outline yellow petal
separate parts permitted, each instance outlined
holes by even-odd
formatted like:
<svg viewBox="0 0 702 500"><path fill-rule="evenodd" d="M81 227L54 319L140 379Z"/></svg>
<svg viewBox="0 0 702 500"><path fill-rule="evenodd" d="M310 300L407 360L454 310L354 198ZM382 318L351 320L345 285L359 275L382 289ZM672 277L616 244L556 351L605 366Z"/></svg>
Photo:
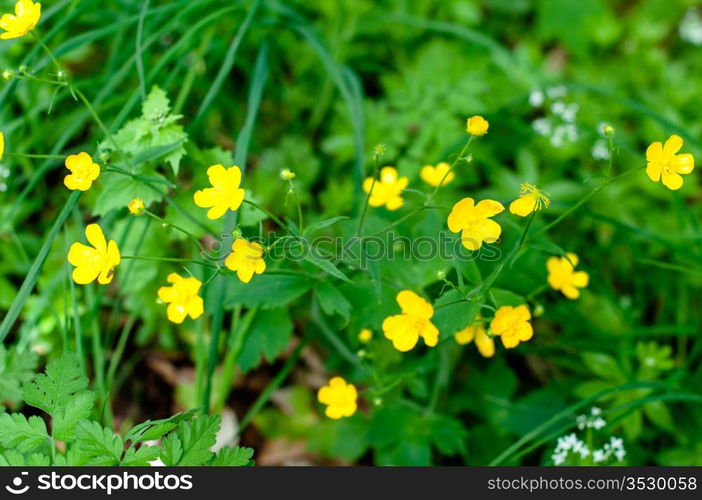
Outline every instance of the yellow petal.
<svg viewBox="0 0 702 500"><path fill-rule="evenodd" d="M663 151L663 147L661 142L654 142L647 147L646 154L646 158L648 162L658 162L662 159Z"/></svg>
<svg viewBox="0 0 702 500"><path fill-rule="evenodd" d="M455 204L451 212L448 217L447 221L449 229L453 232L456 233L462 230L467 218L471 216L474 210L474 200L471 198L465 198Z"/></svg>
<svg viewBox="0 0 702 500"><path fill-rule="evenodd" d="M491 217L500 213L504 210L504 206L500 203L494 200L487 199L479 202L475 207L475 215L482 217Z"/></svg>
<svg viewBox="0 0 702 500"><path fill-rule="evenodd" d="M212 186L217 187L222 187L227 184L228 179L228 175L226 169L221 164L217 164L212 166L208 168L207 173L210 182Z"/></svg>
<svg viewBox="0 0 702 500"><path fill-rule="evenodd" d="M586 272L582 271L578 271L573 274L572 284L577 287L582 288L587 287L589 283L589 276Z"/></svg>
<svg viewBox="0 0 702 500"><path fill-rule="evenodd" d="M679 174L688 174L692 172L694 168L694 158L692 154L682 154L674 157L672 161L672 165Z"/></svg>
<svg viewBox="0 0 702 500"><path fill-rule="evenodd" d="M94 247L101 253L106 254L107 250L107 244L102 230L98 224L90 224L86 227L85 234L87 239L90 244Z"/></svg>
<svg viewBox="0 0 702 500"><path fill-rule="evenodd" d="M167 310L167 316L170 321L177 324L181 324L184 320L187 314L185 307L181 304L175 302L168 305Z"/></svg>
<svg viewBox="0 0 702 500"><path fill-rule="evenodd" d="M658 182L661 176L663 165L661 162L656 161L654 162L649 162L646 167L646 173L649 178L654 182Z"/></svg>
<svg viewBox="0 0 702 500"><path fill-rule="evenodd" d="M662 176L662 183L667 187L672 190L677 190L681 188L683 184L683 179L679 174L675 173L671 173L667 174L663 173Z"/></svg>
<svg viewBox="0 0 702 500"><path fill-rule="evenodd" d="M522 195L516 200L511 203L509 207L510 212L514 214L519 216L524 217L532 213L536 209L537 203L537 196L533 194L526 195Z"/></svg>
<svg viewBox="0 0 702 500"><path fill-rule="evenodd" d="M229 207L224 203L220 203L213 206L207 213L207 217L212 220L218 219L224 215L227 211Z"/></svg>
<svg viewBox="0 0 702 500"><path fill-rule="evenodd" d="M679 151L682 147L683 141L681 137L677 135L671 135L665 143L663 147L663 153L666 155L673 155Z"/></svg>
<svg viewBox="0 0 702 500"><path fill-rule="evenodd" d="M433 347L437 345L439 336L439 331L434 324L429 321L427 321L421 333L421 337L422 336L426 345L430 347Z"/></svg>
<svg viewBox="0 0 702 500"><path fill-rule="evenodd" d="M398 293L396 299L401 308L403 313L413 316L416 316L421 318L428 319L432 317L434 312L432 305L427 302L426 300L409 290L403 290Z"/></svg>
<svg viewBox="0 0 702 500"><path fill-rule="evenodd" d="M206 189L199 190L195 192L193 198L196 205L202 208L212 207L219 202L220 196L218 190L214 188L204 188Z"/></svg>
<svg viewBox="0 0 702 500"><path fill-rule="evenodd" d="M192 298L192 300L188 303L187 310L188 315L193 319L196 319L202 315L204 311L204 303L202 298L198 296Z"/></svg>
<svg viewBox="0 0 702 500"><path fill-rule="evenodd" d="M566 286L561 289L561 291L563 295L572 300L579 298L580 294L580 293L579 289L574 286Z"/></svg>
<svg viewBox="0 0 702 500"><path fill-rule="evenodd" d="M100 273L100 267L97 265L82 265L75 268L72 274L72 277L75 283L83 285L88 284L92 282L97 278Z"/></svg>

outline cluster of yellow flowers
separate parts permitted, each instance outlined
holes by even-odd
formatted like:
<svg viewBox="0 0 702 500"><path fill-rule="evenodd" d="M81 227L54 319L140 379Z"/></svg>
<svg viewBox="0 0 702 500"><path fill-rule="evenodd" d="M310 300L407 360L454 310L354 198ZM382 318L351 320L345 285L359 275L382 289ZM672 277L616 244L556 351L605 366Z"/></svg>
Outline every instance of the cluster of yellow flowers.
<svg viewBox="0 0 702 500"><path fill-rule="evenodd" d="M470 325L453 334L457 344L465 345L474 341L478 350L483 357L489 358L495 355L495 337L500 336L504 348L513 348L533 337L534 332L531 323L531 313L525 303L517 306L500 306L487 326L480 314ZM383 334L399 352L412 351L421 337L427 346L432 347L438 344L439 332L431 320L435 312L432 304L411 290L402 290L395 296L402 313L385 318L382 324ZM450 231L461 234L461 242L465 248L472 251L479 250L484 243L493 243L500 238L503 229L493 218L504 211L504 206L496 200L486 199L477 202L468 196L456 203L448 216L447 224ZM681 175L688 174L695 168L692 154L677 154L684 142L675 134L663 144L656 142L649 146L646 153L647 162L646 173L653 182L661 181L670 189L679 189L683 183ZM569 252L562 256L549 257L546 264L548 286L570 299L579 299L581 289L588 286L589 276L585 271L576 271L579 259L574 253ZM394 167L385 167L380 170L378 179L370 177L364 180L363 189L369 196L369 205L376 207L384 206L389 210L396 210L404 204L402 192L409 184L408 177L400 177ZM318 400L327 406L326 414L333 419L349 416L356 410L357 389L338 376L319 390ZM520 196L509 204L509 211L514 215L525 217L550 205L549 195L531 184L525 183L520 186ZM425 165L420 171L420 179L436 188L454 181L455 175L450 164L442 162L435 165ZM473 116L467 120L467 132L474 137L486 134L490 125L483 117ZM372 331L364 327L357 336L361 343L369 343L373 337Z"/></svg>
<svg viewBox="0 0 702 500"><path fill-rule="evenodd" d="M112 239L107 244L102 229L96 224L89 224L85 230L86 237L92 248L76 241L70 248L68 256L69 263L74 266L73 279L77 284L89 284L97 279L99 284L109 284L113 279L115 267L120 264L120 253L116 243ZM229 210L236 211L242 204L244 197L244 190L239 187L241 182L241 170L236 165L226 169L221 165L215 165L208 168L207 173L212 187L199 190L194 194L194 202L199 207L208 208L207 217L211 219L219 219ZM200 317L204 311L203 299L198 295L203 283L195 277L184 277L172 272L167 278L167 282L171 285L158 288L157 296L164 303L168 304L166 311L169 320L180 325L188 315L192 320ZM235 272L242 282L247 283L251 280L254 274L262 274L266 268L261 245L238 237L232 244L232 251L224 261L225 267ZM65 162L66 167L71 173L65 177L64 184L71 190L87 191L100 174L100 166L93 162L89 154L82 152L77 155L70 155ZM135 215L141 215L147 211L143 200L135 198L128 205L129 212Z"/></svg>
<svg viewBox="0 0 702 500"><path fill-rule="evenodd" d="M515 306L500 306L486 327L486 321L480 315L469 325L454 334L456 343L466 344L474 341L479 352L486 358L495 354L495 336L500 336L504 348L512 348L534 337L530 311L525 304ZM411 351L421 338L428 347L437 346L439 339L439 330L431 321L435 311L433 305L412 290L402 290L395 296L401 312L386 318L382 324L383 334L399 352ZM96 281L104 285L111 283L122 257L115 240L107 240L100 226L94 223L86 225L85 236L90 246L75 241L71 246L66 260L74 267L72 279L82 286ZM483 244L496 242L501 237L502 227L494 218L504 211L504 206L496 200L486 199L478 201L467 196L454 205L447 219L448 230L461 234L461 241L466 250L478 251ZM206 216L212 220L221 218L229 211L237 211L244 201L245 191L240 187L242 174L238 166L213 165L206 170L211 186L194 192L193 200L196 206L208 209ZM692 154L678 154L684 142L679 136L673 135L664 143L654 142L646 150L646 173L653 182L661 182L670 190L682 188L684 175L691 173L695 167ZM167 278L168 286L159 287L156 295L166 305L167 318L174 323L182 323L186 317L197 319L204 313L204 303L200 293L202 282L196 278L170 273ZM364 180L362 188L368 195L368 205L394 211L405 205L402 194L409 184L409 178L400 175L393 166L385 166L374 176ZM589 277L585 271L575 271L579 258L571 252L563 256L549 258L546 265L548 284L569 299L578 299L581 289L588 285ZM237 237L223 265L235 273L242 282L247 283L257 274L262 274L266 268L262 245ZM318 400L326 406L326 416L335 419L351 416L356 412L358 394L355 386L337 376L318 390ZM32 32L41 18L41 4L28 0L17 0L14 13L0 16L0 39L20 38ZM87 152L66 157L65 165L70 173L64 177L64 184L69 190L87 191L100 176L101 168ZM520 196L509 204L509 211L515 215L525 217L550 205L549 196L532 184L525 183L520 186ZM435 165L425 165L420 172L420 179L437 189L455 180L452 164L442 162ZM466 132L475 138L485 135L490 125L481 115L467 119ZM128 205L128 211L135 215L149 213L142 199L135 198ZM359 342L368 343L373 339L373 332L365 327L358 335ZM284 168L280 178L290 181L296 174ZM5 146L4 135L0 131L0 161L3 157ZM376 149L376 156L383 153Z"/></svg>

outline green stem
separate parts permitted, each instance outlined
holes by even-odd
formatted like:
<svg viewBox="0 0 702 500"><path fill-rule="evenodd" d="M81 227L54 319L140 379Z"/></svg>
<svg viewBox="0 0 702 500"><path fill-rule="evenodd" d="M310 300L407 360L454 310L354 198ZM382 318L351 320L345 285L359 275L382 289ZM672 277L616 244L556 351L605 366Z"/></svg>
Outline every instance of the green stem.
<svg viewBox="0 0 702 500"><path fill-rule="evenodd" d="M34 154L18 153L6 152L4 153L6 156L21 157L37 159L56 159L65 160L66 157L61 155L41 154Z"/></svg>
<svg viewBox="0 0 702 500"><path fill-rule="evenodd" d="M144 210L144 213L153 219L168 227L171 227L187 236L189 238L197 245L201 252L208 252L205 248L200 242L198 238L188 231L181 227L177 225L171 223L153 213L148 210Z"/></svg>
<svg viewBox="0 0 702 500"><path fill-rule="evenodd" d="M567 210L553 221L540 229L533 234L530 239L533 239L544 233L558 224L571 215L585 203L596 194L615 182L632 173L641 170L646 167L636 167L611 178L603 184L589 192L588 194Z"/></svg>
<svg viewBox="0 0 702 500"><path fill-rule="evenodd" d="M290 191L294 198L296 203L297 208L298 220L298 231L301 235L303 232L303 218L301 204L300 199L293 183L289 178L288 181L290 187Z"/></svg>
<svg viewBox="0 0 702 500"><path fill-rule="evenodd" d="M357 238L360 238L367 213L370 199L378 177L379 173L380 160L383 156L379 153L374 155L374 168L372 176L372 180L370 188L366 196L357 228L356 234Z"/></svg>
<svg viewBox="0 0 702 500"><path fill-rule="evenodd" d="M264 213L274 221L282 228L286 230L289 234L293 234L285 223L284 223L276 216L271 212L254 202L246 199L244 199L243 202L255 208Z"/></svg>
<svg viewBox="0 0 702 500"><path fill-rule="evenodd" d="M207 267L213 268L217 269L217 266L211 263L205 261L193 259L181 258L154 257L130 256L126 256L122 255L120 259L129 259L149 261L171 262L182 263L189 263L198 264Z"/></svg>

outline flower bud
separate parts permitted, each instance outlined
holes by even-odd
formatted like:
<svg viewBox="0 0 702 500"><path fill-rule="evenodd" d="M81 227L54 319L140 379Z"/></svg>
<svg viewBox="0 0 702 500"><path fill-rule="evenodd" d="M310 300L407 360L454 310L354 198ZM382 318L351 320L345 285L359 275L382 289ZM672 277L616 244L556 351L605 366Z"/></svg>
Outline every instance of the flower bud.
<svg viewBox="0 0 702 500"><path fill-rule="evenodd" d="M440 270L436 272L436 277L438 280L442 280L446 279L447 274L446 274L445 270Z"/></svg>
<svg viewBox="0 0 702 500"><path fill-rule="evenodd" d="M613 136L615 131L614 127L608 124L603 127L603 131L606 137L611 137Z"/></svg>
<svg viewBox="0 0 702 500"><path fill-rule="evenodd" d="M14 77L14 71L13 71L9 69L5 69L2 74L2 76L3 80L7 81L11 81Z"/></svg>
<svg viewBox="0 0 702 500"><path fill-rule="evenodd" d="M129 202L128 206L129 212L135 215L142 215L145 210L145 206L143 200L139 199L140 198L135 198Z"/></svg>
<svg viewBox="0 0 702 500"><path fill-rule="evenodd" d="M471 116L467 121L467 127L466 129L468 133L474 136L480 136L485 135L488 131L489 126L489 122L479 115Z"/></svg>
<svg viewBox="0 0 702 500"><path fill-rule="evenodd" d="M287 168L281 170L279 174L281 179L286 180L291 180L295 178L296 174L289 169Z"/></svg>

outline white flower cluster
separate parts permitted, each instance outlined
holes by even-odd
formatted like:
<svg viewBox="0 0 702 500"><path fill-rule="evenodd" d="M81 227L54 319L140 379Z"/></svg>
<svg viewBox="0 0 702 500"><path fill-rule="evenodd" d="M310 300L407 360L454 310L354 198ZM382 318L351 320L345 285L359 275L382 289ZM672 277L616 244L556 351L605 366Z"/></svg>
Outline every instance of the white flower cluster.
<svg viewBox="0 0 702 500"><path fill-rule="evenodd" d="M578 133L575 121L580 106L576 103L567 103L562 100L567 94L567 88L562 85L549 87L544 91L536 89L532 91L529 96L529 102L531 106L539 108L545 105L547 100L552 101L548 109L550 110L551 116L537 118L532 123L533 129L540 135L548 138L552 146L557 148L562 146L567 143L572 143L578 140Z"/></svg>
<svg viewBox="0 0 702 500"><path fill-rule="evenodd" d="M684 40L696 46L702 45L702 16L698 8L688 9L680 24L678 29L680 37Z"/></svg>
<svg viewBox="0 0 702 500"><path fill-rule="evenodd" d="M569 435L560 437L557 439L557 445L551 458L554 464L558 466L565 462L569 453L578 454L582 460L590 456L590 451L586 444L582 440L578 439L574 432Z"/></svg>
<svg viewBox="0 0 702 500"><path fill-rule="evenodd" d="M601 449L594 450L592 455L594 463L602 463L608 461L613 455L618 462L622 462L626 455L626 451L624 448L622 439L612 436L609 442L605 443Z"/></svg>
<svg viewBox="0 0 702 500"><path fill-rule="evenodd" d="M622 462L627 454L622 439L612 436L608 442L600 449L591 450L589 446L577 436L574 432L566 436L559 437L557 441L556 447L551 457L553 464L557 466L563 464L567 461L569 454L580 461L592 456L592 463L601 464L608 462L614 457L618 462ZM606 426L606 422L602 417L602 410L596 407L592 407L589 414L583 415L579 415L576 419L577 425L580 430L589 429L600 430Z"/></svg>
<svg viewBox="0 0 702 500"><path fill-rule="evenodd" d="M4 166L0 165L0 192L6 192L8 188L6 183L6 179L10 176L10 170Z"/></svg>

